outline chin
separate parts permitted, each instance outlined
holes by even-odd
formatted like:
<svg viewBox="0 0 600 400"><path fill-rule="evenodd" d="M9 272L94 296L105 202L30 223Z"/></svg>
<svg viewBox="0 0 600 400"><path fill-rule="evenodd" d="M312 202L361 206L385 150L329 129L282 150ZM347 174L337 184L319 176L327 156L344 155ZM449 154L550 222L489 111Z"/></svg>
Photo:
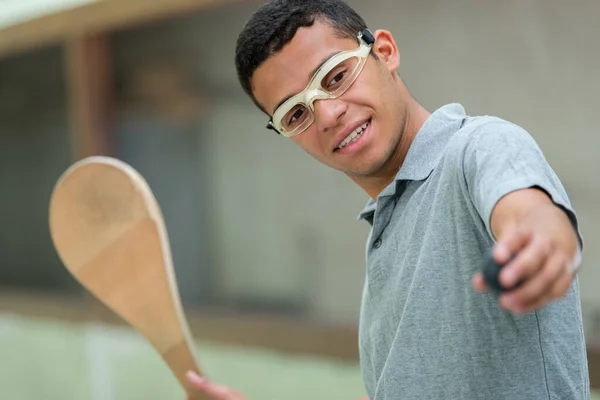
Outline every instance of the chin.
<svg viewBox="0 0 600 400"><path fill-rule="evenodd" d="M360 164L351 166L347 169L346 173L347 173L357 177L367 178L380 176L393 157L394 152L391 150L387 150L387 151L372 155L365 156Z"/></svg>
<svg viewBox="0 0 600 400"><path fill-rule="evenodd" d="M359 178L367 178L374 177L378 176L383 169L386 164L386 160L373 160L375 161L368 162L361 165L357 165L347 168L341 171L348 175L353 176Z"/></svg>

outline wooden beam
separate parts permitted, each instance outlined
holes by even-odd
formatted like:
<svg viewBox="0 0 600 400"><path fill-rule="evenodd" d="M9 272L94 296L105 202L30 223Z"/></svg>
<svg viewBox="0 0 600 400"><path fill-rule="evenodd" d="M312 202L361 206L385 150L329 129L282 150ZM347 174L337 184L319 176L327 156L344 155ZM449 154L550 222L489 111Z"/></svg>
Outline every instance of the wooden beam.
<svg viewBox="0 0 600 400"><path fill-rule="evenodd" d="M73 154L75 159L96 155L109 155L112 151L112 92L113 84L111 72L110 45L108 34L97 34L68 40L66 44L66 69L65 73L68 84L69 102L69 112L71 124L71 134L73 146Z"/></svg>
<svg viewBox="0 0 600 400"><path fill-rule="evenodd" d="M61 43L69 38L110 31L160 19L178 16L190 12L198 11L207 7L239 2L244 0L99 0L95 2L13 25L0 30L0 58L19 52L31 50L37 47Z"/></svg>

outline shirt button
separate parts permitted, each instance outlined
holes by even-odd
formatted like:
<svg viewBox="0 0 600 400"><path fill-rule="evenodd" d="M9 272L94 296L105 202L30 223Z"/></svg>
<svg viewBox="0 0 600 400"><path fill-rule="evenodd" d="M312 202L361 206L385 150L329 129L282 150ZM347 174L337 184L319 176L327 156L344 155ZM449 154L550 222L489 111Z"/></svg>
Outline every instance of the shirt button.
<svg viewBox="0 0 600 400"><path fill-rule="evenodd" d="M378 238L374 243L373 245L375 249L377 249L381 247L382 242L381 238Z"/></svg>

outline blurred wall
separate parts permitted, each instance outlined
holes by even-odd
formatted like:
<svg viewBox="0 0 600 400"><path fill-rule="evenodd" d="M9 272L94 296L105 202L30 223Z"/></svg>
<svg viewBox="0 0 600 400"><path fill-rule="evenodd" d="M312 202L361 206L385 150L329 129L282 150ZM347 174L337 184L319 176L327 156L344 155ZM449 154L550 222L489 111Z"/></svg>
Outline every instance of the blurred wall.
<svg viewBox="0 0 600 400"><path fill-rule="evenodd" d="M68 131L67 101L62 61L64 52L59 48L53 47L31 54L24 55L0 62L0 286L34 287L43 290L80 290L71 277L61 265L52 245L48 232L47 215L50 195L57 177L71 162L71 146Z"/></svg>
<svg viewBox="0 0 600 400"><path fill-rule="evenodd" d="M163 207L189 192L202 197L196 210L190 203L165 213L170 234L197 238L198 252L184 246L173 256L184 296L192 301L252 305L264 308L306 312L316 318L353 323L357 320L364 273L364 243L369 226L354 219L368 198L345 176L318 164L284 138L264 129L267 120L249 101L238 86L233 61L236 36L259 2L253 2L117 33L113 40L115 69L120 85L117 141L128 137L128 153L121 146L122 156L145 171L156 165L180 185L173 190L167 177L150 181ZM400 74L415 97L431 111L449 102L461 102L470 114L494 114L522 125L534 136L565 185L577 210L586 242L585 263L580 280L589 330L595 316L600 316L600 294L594 289L600 275L596 265L600 259L599 238L600 217L594 207L600 199L600 160L594 153L600 147L593 116L600 84L595 75L600 66L600 53L598 48L600 3L592 0L567 3L557 0L482 2L471 0L448 2L429 0L406 2L379 0L368 2L350 0L372 29L387 29L393 32L401 52ZM196 105L198 113L172 112L156 105L168 88L128 98L135 75L156 65L179 72L194 90L181 89L179 96ZM185 131L188 137L172 147L158 144L140 151L150 140ZM177 151L161 155L161 149L197 147L197 156L189 155L187 164L178 159ZM24 209L17 197L8 197L4 209ZM41 121L31 122L31 131L47 130ZM187 215L203 224L175 222ZM134 121L146 121L135 125L140 134L135 136L129 127ZM0 139L3 148L9 144L4 128ZM33 110L23 108L20 115L26 120ZM26 244L34 250L39 242L29 240ZM197 180L190 174L189 168L197 168ZM53 129L67 129L56 121ZM36 205L46 207L42 195ZM30 263L32 272L39 264ZM209 293L202 301L200 293Z"/></svg>

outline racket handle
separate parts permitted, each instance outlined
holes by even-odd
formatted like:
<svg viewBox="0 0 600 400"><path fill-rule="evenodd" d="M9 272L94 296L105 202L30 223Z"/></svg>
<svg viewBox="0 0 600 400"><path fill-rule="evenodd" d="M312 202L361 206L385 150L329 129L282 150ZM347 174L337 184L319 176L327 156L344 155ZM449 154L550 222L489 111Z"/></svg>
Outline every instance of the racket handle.
<svg viewBox="0 0 600 400"><path fill-rule="evenodd" d="M186 376L187 372L191 371L195 372L202 377L202 372L198 366L190 346L187 341L183 340L161 355L164 360L174 374L187 395L188 400L212 400L205 395L200 393L191 386Z"/></svg>

